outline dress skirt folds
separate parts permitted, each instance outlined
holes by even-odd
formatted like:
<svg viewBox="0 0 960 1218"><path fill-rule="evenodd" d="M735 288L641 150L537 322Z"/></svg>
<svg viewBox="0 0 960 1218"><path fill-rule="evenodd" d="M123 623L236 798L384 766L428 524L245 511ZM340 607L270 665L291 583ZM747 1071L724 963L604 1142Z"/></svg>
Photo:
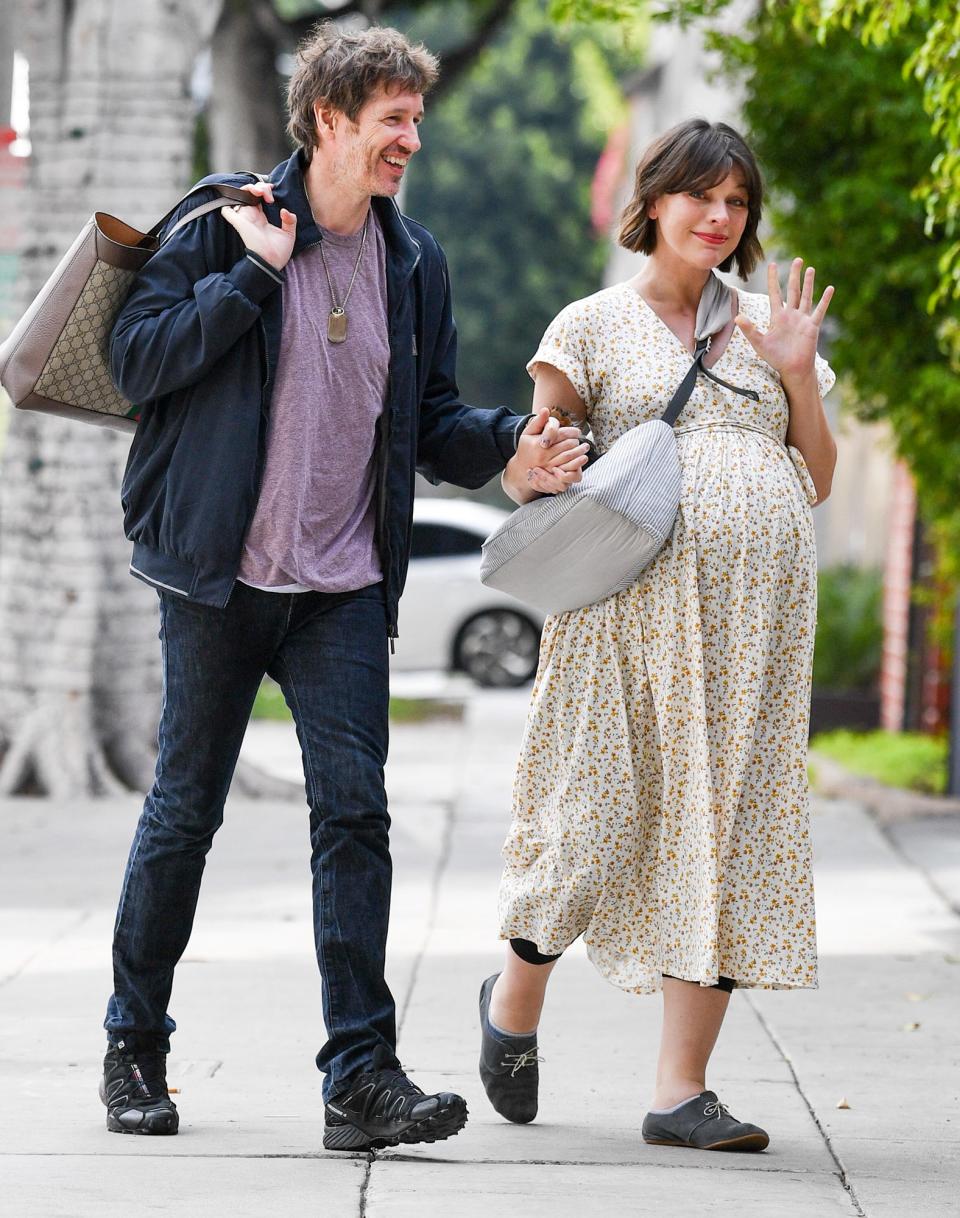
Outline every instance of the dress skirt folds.
<svg viewBox="0 0 960 1218"><path fill-rule="evenodd" d="M713 369L725 380L759 393L759 404L701 377L676 426L683 481L681 509L667 545L633 585L598 604L548 618L517 770L500 896L501 935L530 940L544 953L559 953L582 935L593 964L614 984L639 993L660 989L662 973L712 986L723 975L746 987L814 987L818 982L806 767L810 686L816 615L816 555L811 509L816 494L800 453L785 446L789 409L778 377L737 329ZM622 283L569 306L552 322L529 368L548 362L564 373L582 396L598 447L603 452L626 430L661 413L690 363L690 353L631 286ZM740 292L740 311L764 330L770 321L767 297ZM822 394L833 385L834 374L818 355L817 376Z"/></svg>

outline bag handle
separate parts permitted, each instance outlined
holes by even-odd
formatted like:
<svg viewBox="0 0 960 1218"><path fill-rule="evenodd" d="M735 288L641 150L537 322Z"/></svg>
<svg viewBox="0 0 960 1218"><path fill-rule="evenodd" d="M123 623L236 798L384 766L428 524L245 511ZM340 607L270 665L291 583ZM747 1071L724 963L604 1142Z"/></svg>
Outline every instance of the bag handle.
<svg viewBox="0 0 960 1218"><path fill-rule="evenodd" d="M201 189L214 189L220 197L208 201L190 210L165 234L160 244L164 243L180 228L189 222L213 210L218 210L224 206L223 200L226 199L241 206L259 204L260 200L252 196L244 189L222 184L209 184L209 186L195 185L172 206L168 211L149 231L149 236L158 237L169 219L183 203L187 199ZM261 182L266 180L264 175L250 172L251 177Z"/></svg>

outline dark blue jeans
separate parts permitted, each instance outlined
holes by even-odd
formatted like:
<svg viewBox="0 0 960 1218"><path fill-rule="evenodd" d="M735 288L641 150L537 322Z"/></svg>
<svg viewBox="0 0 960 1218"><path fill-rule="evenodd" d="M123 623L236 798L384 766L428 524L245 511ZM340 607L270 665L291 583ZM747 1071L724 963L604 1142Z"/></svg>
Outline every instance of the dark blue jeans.
<svg viewBox="0 0 960 1218"><path fill-rule="evenodd" d="M227 607L221 610L160 593L164 689L156 775L134 837L118 908L113 951L115 988L104 1024L113 1042L125 1034L157 1042L165 1050L176 1025L167 1012L175 968L190 938L206 855L223 818L223 808L257 690L266 672L280 684L294 718L302 751L310 818L315 938L328 1040L317 1056L327 1098L368 1062L377 1044L395 1048L395 1004L383 976L392 877L384 773L388 735L388 663L385 607L381 585L343 594L262 592L237 583Z"/></svg>

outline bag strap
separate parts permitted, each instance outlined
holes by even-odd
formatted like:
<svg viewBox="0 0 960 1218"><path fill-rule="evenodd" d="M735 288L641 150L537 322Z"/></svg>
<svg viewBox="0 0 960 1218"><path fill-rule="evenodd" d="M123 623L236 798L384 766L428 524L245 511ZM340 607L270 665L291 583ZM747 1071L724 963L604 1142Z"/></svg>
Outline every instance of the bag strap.
<svg viewBox="0 0 960 1218"><path fill-rule="evenodd" d="M171 217L183 203L200 189L214 189L219 197L208 201L192 209L179 219L175 225L162 237L161 244L165 243L173 234L186 224L210 211L222 209L225 199L240 205L254 205L259 203L258 199L253 197L244 189L222 184L197 184L178 200L168 211L149 231L150 236L158 237ZM249 172L251 178L262 182L268 179L264 175L247 171L239 172Z"/></svg>
<svg viewBox="0 0 960 1218"><path fill-rule="evenodd" d="M710 337L705 337L697 341L693 362L674 393L665 411L661 416L662 421L672 427L692 393L696 383L698 373L703 370L702 361L710 345Z"/></svg>
<svg viewBox="0 0 960 1218"><path fill-rule="evenodd" d="M692 393L698 374L701 373L710 380L754 402L760 402L759 394L753 390L736 386L720 378L703 366L703 359L710 346L711 340L709 336L697 341L693 362L674 394L660 419L672 427Z"/></svg>

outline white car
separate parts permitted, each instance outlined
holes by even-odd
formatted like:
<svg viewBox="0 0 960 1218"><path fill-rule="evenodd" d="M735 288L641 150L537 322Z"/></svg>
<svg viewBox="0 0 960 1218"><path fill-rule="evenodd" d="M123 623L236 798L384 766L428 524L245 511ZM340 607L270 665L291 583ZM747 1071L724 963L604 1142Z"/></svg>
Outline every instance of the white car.
<svg viewBox="0 0 960 1218"><path fill-rule="evenodd" d="M406 586L400 602L397 646L391 665L398 670L439 669L465 672L483 686L518 686L531 679L536 670L543 614L531 606L480 584L479 575L482 542L509 514L501 509L460 498L418 498L414 502L412 552Z"/></svg>

